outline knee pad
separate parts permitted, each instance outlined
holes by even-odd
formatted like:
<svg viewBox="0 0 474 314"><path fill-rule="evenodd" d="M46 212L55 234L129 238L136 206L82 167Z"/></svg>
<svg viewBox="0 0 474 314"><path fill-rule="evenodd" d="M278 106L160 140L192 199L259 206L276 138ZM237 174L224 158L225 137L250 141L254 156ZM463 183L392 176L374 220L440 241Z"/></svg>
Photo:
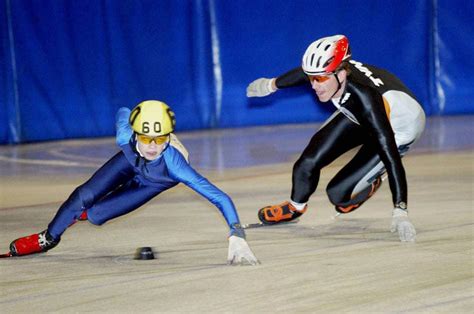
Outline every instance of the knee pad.
<svg viewBox="0 0 474 314"><path fill-rule="evenodd" d="M378 190L382 183L381 177L378 177L370 186L356 195L350 200L347 202L333 202L337 211L340 213L348 213L353 211L358 208L374 194Z"/></svg>
<svg viewBox="0 0 474 314"><path fill-rule="evenodd" d="M91 224L99 226L104 224L107 221L103 219L101 219L95 215L93 209L90 210L88 210L87 217L87 219Z"/></svg>

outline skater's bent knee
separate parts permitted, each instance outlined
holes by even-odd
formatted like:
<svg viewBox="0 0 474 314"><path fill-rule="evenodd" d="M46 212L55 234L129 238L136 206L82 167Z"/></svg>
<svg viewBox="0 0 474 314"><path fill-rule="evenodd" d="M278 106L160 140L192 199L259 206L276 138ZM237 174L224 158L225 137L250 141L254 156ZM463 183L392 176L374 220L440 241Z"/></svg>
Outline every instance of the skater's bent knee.
<svg viewBox="0 0 474 314"><path fill-rule="evenodd" d="M309 158L302 157L294 164L293 168L293 172L302 175L306 175L308 176L312 174L317 167L317 165L313 160Z"/></svg>

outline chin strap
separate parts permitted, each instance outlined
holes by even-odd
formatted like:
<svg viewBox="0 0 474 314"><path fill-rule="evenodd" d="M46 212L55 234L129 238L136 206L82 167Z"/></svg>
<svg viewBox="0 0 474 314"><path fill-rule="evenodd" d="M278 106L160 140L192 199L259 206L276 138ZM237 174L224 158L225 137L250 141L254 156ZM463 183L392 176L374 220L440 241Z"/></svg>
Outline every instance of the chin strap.
<svg viewBox="0 0 474 314"><path fill-rule="evenodd" d="M135 150L136 148L136 150L140 156L140 157L144 158L144 155L140 150L138 146L138 141L136 141Z"/></svg>
<svg viewBox="0 0 474 314"><path fill-rule="evenodd" d="M337 73L333 72L333 74L335 77L338 84L338 87L336 91L335 92L331 97L332 98L337 94L342 87L342 85L345 81L340 82L339 77L338 79ZM343 93L340 98L339 103L340 105L342 101L344 97L343 97L345 93Z"/></svg>
<svg viewBox="0 0 474 314"><path fill-rule="evenodd" d="M338 78L337 73L333 72L332 74L334 75L336 79L338 84L338 87L334 94L330 97L332 98L338 93L342 86L342 84ZM341 98L342 100L342 97Z"/></svg>

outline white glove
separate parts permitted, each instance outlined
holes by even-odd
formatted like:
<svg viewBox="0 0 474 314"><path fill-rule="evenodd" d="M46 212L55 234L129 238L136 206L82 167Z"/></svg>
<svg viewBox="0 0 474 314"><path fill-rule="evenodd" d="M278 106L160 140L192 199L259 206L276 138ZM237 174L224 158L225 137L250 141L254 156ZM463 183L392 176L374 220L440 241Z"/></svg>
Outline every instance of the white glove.
<svg viewBox="0 0 474 314"><path fill-rule="evenodd" d="M391 227L390 231L392 232L398 231L398 234L401 242L415 242L416 238L416 231L413 225L409 220L407 211L399 208L394 208L392 212L392 216Z"/></svg>
<svg viewBox="0 0 474 314"><path fill-rule="evenodd" d="M273 85L274 78L270 79L266 78L260 78L250 83L247 88L247 97L263 97L271 94L275 92L277 89L273 89L272 83Z"/></svg>
<svg viewBox="0 0 474 314"><path fill-rule="evenodd" d="M229 243L227 263L230 265L238 265L236 264L243 265L245 264L256 265L260 263L253 253L247 243L246 240L240 237L234 235L229 237Z"/></svg>

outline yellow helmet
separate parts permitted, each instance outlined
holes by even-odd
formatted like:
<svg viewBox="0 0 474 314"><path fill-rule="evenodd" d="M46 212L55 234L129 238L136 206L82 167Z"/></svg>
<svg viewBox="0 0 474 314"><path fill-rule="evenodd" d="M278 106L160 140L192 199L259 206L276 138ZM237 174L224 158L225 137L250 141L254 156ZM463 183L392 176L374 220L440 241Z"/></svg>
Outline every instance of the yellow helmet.
<svg viewBox="0 0 474 314"><path fill-rule="evenodd" d="M129 122L133 130L137 133L153 137L166 135L173 132L175 127L175 113L163 102L155 100L148 100L140 103L131 111Z"/></svg>

